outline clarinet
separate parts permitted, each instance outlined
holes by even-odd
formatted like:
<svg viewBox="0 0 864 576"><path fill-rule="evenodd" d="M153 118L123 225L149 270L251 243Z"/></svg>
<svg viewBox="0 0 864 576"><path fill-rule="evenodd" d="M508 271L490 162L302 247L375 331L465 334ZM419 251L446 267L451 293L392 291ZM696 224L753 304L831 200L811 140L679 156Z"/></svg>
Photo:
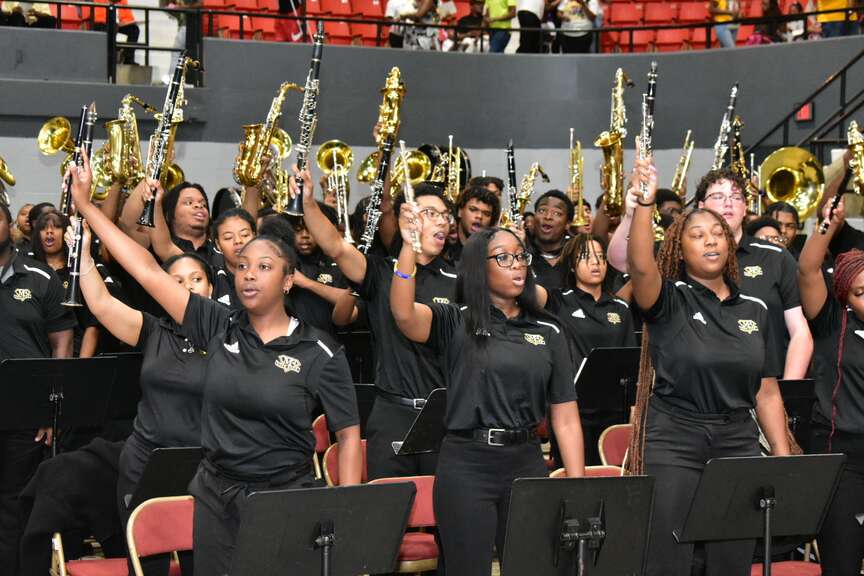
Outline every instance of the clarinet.
<svg viewBox="0 0 864 576"><path fill-rule="evenodd" d="M515 162L515 156L513 143L512 139L508 142L507 151L508 190L507 191L509 204L508 213L506 214L507 220L506 224L518 225L522 219L519 208L517 181Z"/></svg>
<svg viewBox="0 0 864 576"><path fill-rule="evenodd" d="M323 25L319 25L313 40L313 52L310 67L305 86L302 106L299 114L300 126L300 136L295 147L297 151L296 162L298 168L301 172L306 168L308 152L311 148L313 137L317 122L317 109L319 94L319 83L320 65L323 51L324 39ZM303 216L304 212L303 205L304 186L302 178L299 174L294 177L297 188L297 195L291 199L285 210L286 214L293 216Z"/></svg>
<svg viewBox="0 0 864 576"><path fill-rule="evenodd" d="M88 129L87 123L88 121L89 107L85 105L81 109L78 130L75 142L75 148L72 154L70 165L75 166L81 166L82 161L80 151L87 137L86 132ZM71 175L66 177L61 186L61 195L59 211L69 218L72 214L72 203L71 192L72 178ZM92 145L92 123L89 128L91 132L90 140ZM93 107L95 114L95 105L91 103ZM95 116L93 121L95 124Z"/></svg>
<svg viewBox="0 0 864 576"><path fill-rule="evenodd" d="M381 216L380 206L384 191L384 183L388 173L393 144L393 137L388 137L383 143L380 149L380 160L376 177L370 186L370 199L367 208L367 220L361 239L360 251L365 254L371 249L375 236L378 227L378 223Z"/></svg>
<svg viewBox="0 0 864 576"><path fill-rule="evenodd" d="M83 303L79 284L81 255L83 239L83 219L79 216L75 221L73 232L74 243L69 249L67 257L67 267L69 271L69 281L61 305L72 307L81 307ZM79 128L79 143L78 150L83 149L89 159L92 148L92 133L97 117L95 101L88 107L83 107L82 112L86 112L86 119L83 125L83 133ZM71 178L66 178L64 199L68 199L70 205L67 209L71 210ZM76 150L75 166L83 166L83 156Z"/></svg>
<svg viewBox="0 0 864 576"><path fill-rule="evenodd" d="M640 159L644 160L652 154L653 147L654 112L656 91L657 73L657 62L652 62L650 70L648 74L648 90L646 94L643 94L642 111L642 121L641 132L639 137L640 145ZM640 194L645 202L648 194L648 184L645 182L640 182Z"/></svg>
<svg viewBox="0 0 864 576"><path fill-rule="evenodd" d="M729 101L727 108L722 120L719 134L714 146L714 157L712 165L712 170L718 170L722 168L725 156L728 150L728 139L731 128L732 120L734 116L737 96L739 85L736 81L731 90Z"/></svg>
<svg viewBox="0 0 864 576"><path fill-rule="evenodd" d="M153 180L159 180L166 158L168 144L175 110L178 104L178 96L187 59L185 50L180 53L176 62L171 81L157 126L153 136L148 153L147 176ZM153 197L145 203L144 208L136 224L148 227L154 227L155 205L155 199Z"/></svg>

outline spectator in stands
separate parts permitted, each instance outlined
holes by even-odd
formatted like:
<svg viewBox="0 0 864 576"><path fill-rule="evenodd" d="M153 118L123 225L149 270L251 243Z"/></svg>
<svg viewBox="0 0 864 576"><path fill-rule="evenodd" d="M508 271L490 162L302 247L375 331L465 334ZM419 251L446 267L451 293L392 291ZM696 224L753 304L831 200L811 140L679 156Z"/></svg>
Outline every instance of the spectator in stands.
<svg viewBox="0 0 864 576"><path fill-rule="evenodd" d="M419 50L440 50L440 41L438 37L438 29L422 26L407 26L404 33L404 47L408 49ZM438 24L437 5L437 0L417 0L421 3L416 10L401 14L400 18L402 20L419 24Z"/></svg>
<svg viewBox="0 0 864 576"><path fill-rule="evenodd" d="M485 0L486 14L485 25L493 30L490 31L490 52L497 53L503 53L509 43L511 34L508 29L511 27L511 21L516 15L516 0Z"/></svg>
<svg viewBox="0 0 864 576"><path fill-rule="evenodd" d="M799 20L793 20L786 23L786 30L784 34L784 41L791 42L805 39L804 35L805 31L805 23L806 17ZM788 13L791 14L799 14L805 11L804 8L800 2L794 2L789 6ZM808 8L807 12L812 8L812 4Z"/></svg>
<svg viewBox="0 0 864 576"><path fill-rule="evenodd" d="M562 53L590 53L593 35L594 22L599 8L597 0L557 0L557 11L561 19L561 31L557 34Z"/></svg>
<svg viewBox="0 0 864 576"><path fill-rule="evenodd" d="M756 25L754 32L747 40L747 45L756 45L783 42L786 29L786 23L776 20L783 16L778 0L762 0L762 18L771 18L775 20Z"/></svg>
<svg viewBox="0 0 864 576"><path fill-rule="evenodd" d="M119 7L128 4L127 0L94 0L98 2L117 4L117 18L119 21L118 32L126 36L127 42L132 43L137 43L140 33L140 27L136 24L134 13L128 8ZM99 31L107 31L107 9L96 8L93 13L94 19L93 29ZM125 64L135 64L134 59L135 49L121 49L119 56L118 63Z"/></svg>
<svg viewBox="0 0 864 576"><path fill-rule="evenodd" d="M404 39L405 27L397 23L401 18L403 14L407 14L413 11L413 2L410 0L390 0L386 3L385 18L394 22L389 31L389 46L395 48L402 48L404 44Z"/></svg>
<svg viewBox="0 0 864 576"><path fill-rule="evenodd" d="M542 34L541 29L542 21L545 11L545 4L544 0L517 0L517 15L519 26L522 30L519 37L520 43L516 53L540 53L542 48Z"/></svg>
<svg viewBox="0 0 864 576"><path fill-rule="evenodd" d="M711 0L709 7L709 13L714 23L726 23L740 18L740 5L738 0ZM735 48L736 42L739 24L719 24L714 27L716 36L721 46L725 48Z"/></svg>
<svg viewBox="0 0 864 576"><path fill-rule="evenodd" d="M3 1L0 5L0 25L5 25L23 27L27 26L35 28L54 28L56 25L56 18L52 15L51 8L48 4L11 1Z"/></svg>
<svg viewBox="0 0 864 576"><path fill-rule="evenodd" d="M482 29L484 23L483 20L484 0L471 0L469 7L469 13L458 20L454 34L454 44L452 50L464 52L482 52L481 48L488 48L481 40L484 33Z"/></svg>
<svg viewBox="0 0 864 576"><path fill-rule="evenodd" d="M817 20L821 27L821 34L822 38L827 38L854 35L860 34L860 27L858 21L859 15L855 12L848 13L848 18L846 12L834 12L817 16ZM856 0L817 0L817 11L823 11L847 8L855 8Z"/></svg>

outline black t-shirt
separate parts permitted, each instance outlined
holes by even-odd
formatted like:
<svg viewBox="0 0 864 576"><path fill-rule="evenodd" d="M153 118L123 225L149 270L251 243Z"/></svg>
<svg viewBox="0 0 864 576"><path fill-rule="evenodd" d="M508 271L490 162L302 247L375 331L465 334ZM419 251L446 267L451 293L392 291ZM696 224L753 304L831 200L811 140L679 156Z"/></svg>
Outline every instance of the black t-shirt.
<svg viewBox="0 0 864 576"><path fill-rule="evenodd" d="M288 295L287 304L299 319L314 327L325 331L331 335L335 333L335 328L332 322L333 305L313 292L294 285ZM335 263L320 252L317 252L309 256L298 258L298 268L309 279L331 287L342 288L347 286L344 278Z"/></svg>
<svg viewBox="0 0 864 576"><path fill-rule="evenodd" d="M250 481L268 478L311 459L315 443L311 428L313 412L320 401L327 416L329 429L337 431L359 423L355 394L349 368L343 349L325 333L298 321L292 322L293 332L264 344L250 325L245 311L231 311L221 304L192 294L185 312L183 331L194 345L208 350L203 407L202 443L208 461L227 477Z"/></svg>
<svg viewBox="0 0 864 576"><path fill-rule="evenodd" d="M816 383L815 387L817 402L814 406L814 420L824 425L830 426L833 411L836 407L835 424L837 431L864 435L864 322L850 309L843 306L833 297L829 295L818 315L809 322L814 340L813 368L812 373ZM843 379L836 393L836 401L833 397L837 379L837 366L838 348L843 316L846 313L847 321L842 362Z"/></svg>
<svg viewBox="0 0 864 576"><path fill-rule="evenodd" d="M575 375L565 337L559 326L545 319L541 320L525 312L510 320L492 306L490 334L482 345L467 335L463 314L465 309L452 304L432 304L432 322L428 345L439 352L443 358L448 389L446 424L448 430L469 430L485 428L532 429L546 416L547 405L576 400Z"/></svg>
<svg viewBox="0 0 864 576"><path fill-rule="evenodd" d="M51 268L20 253L14 253L10 262L0 271L0 361L9 358L51 358L53 352L48 338L49 334L75 328L76 320L71 308L63 306L64 290L60 279Z"/></svg>
<svg viewBox="0 0 864 576"><path fill-rule="evenodd" d="M358 290L359 296L366 301L369 324L376 345L377 369L376 386L384 392L405 398L426 398L433 389L441 387L445 382L445 372L436 354L429 346L415 343L404 337L393 319L389 298L393 272L394 260L375 256L366 256L366 274ZM417 264L415 295L415 301L425 304L454 302L455 298L457 276L453 268L440 257L425 265Z"/></svg>
<svg viewBox="0 0 864 576"><path fill-rule="evenodd" d="M864 249L864 232L852 227L848 222L844 222L844 225L834 235L829 245L830 253L834 256L844 253L853 249Z"/></svg>
<svg viewBox="0 0 864 576"><path fill-rule="evenodd" d="M773 376L782 376L784 367L786 350L789 339L784 316L785 311L801 305L797 279L797 263L792 255L784 248L744 235L737 249L737 255L739 268L740 288L745 294L758 298L767 304L772 332L771 346L779 359L778 373Z"/></svg>
<svg viewBox="0 0 864 576"><path fill-rule="evenodd" d="M649 329L651 355L656 374L654 388L654 394L683 409L701 413L716 414L755 407L755 397L761 385L761 379L777 373L778 359L769 346L771 329L766 304L759 299L740 293L736 286L728 282L731 296L722 302L710 289L685 277L685 281L664 281L657 302L648 310L643 310L643 317Z"/></svg>
<svg viewBox="0 0 864 576"><path fill-rule="evenodd" d="M636 345L632 316L627 302L603 292L597 302L591 294L577 288L563 290L554 290L549 292L546 308L555 316L564 329L570 343L574 364L577 370L593 349L603 347L628 347Z"/></svg>
<svg viewBox="0 0 864 576"><path fill-rule="evenodd" d="M143 354L140 381L142 394L133 431L155 446L198 446L201 442L201 414L206 364L206 351L197 348L183 336L178 325L170 320L156 318L144 312L142 326L137 345Z"/></svg>

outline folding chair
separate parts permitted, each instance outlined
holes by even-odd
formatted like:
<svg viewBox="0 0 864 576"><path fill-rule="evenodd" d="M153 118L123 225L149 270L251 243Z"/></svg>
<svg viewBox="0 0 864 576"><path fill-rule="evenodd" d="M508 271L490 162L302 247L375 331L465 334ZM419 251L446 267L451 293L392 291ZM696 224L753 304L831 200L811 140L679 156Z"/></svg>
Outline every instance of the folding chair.
<svg viewBox="0 0 864 576"><path fill-rule="evenodd" d="M421 531L425 528L433 527L437 525L434 513L433 500L434 476L417 476L415 477L400 477L382 478L374 480L369 484L381 484L407 482L413 482L416 487L416 493L408 523L408 529L415 528L421 530L406 532L400 549L397 573L416 573L437 570L439 550L433 534Z"/></svg>

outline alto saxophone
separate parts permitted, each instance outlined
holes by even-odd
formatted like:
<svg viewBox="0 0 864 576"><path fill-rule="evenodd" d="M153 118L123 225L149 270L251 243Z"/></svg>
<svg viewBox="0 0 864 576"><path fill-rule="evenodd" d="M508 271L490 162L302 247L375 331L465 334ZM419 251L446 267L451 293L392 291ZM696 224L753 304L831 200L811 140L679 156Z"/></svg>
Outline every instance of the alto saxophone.
<svg viewBox="0 0 864 576"><path fill-rule="evenodd" d="M626 126L626 108L623 101L624 87L634 85L621 68L617 68L615 76L611 98L611 113L609 130L601 133L593 144L602 149L604 157L601 173L601 187L604 191L606 212L611 216L620 216L623 210L624 196L623 142L627 135Z"/></svg>
<svg viewBox="0 0 864 576"><path fill-rule="evenodd" d="M678 162L671 186L671 188L682 201L685 201L687 192L686 187L686 180L695 143L692 138L692 130L688 130L686 134L681 156Z"/></svg>
<svg viewBox="0 0 864 576"><path fill-rule="evenodd" d="M730 167L732 171L742 177L746 183L746 190L741 191L745 194L747 201L747 210L757 215L761 215L761 200L760 191L753 184L751 180L751 171L748 167L747 160L741 137L741 130L743 126L743 121L737 115L732 123L732 129L729 154L730 160Z"/></svg>
<svg viewBox="0 0 864 576"><path fill-rule="evenodd" d="M548 183L550 180L538 161L531 164L528 172L524 175L520 185L520 189L517 198L516 212L518 215L518 223L521 223L525 209L528 203L533 195L535 182L539 174L543 182Z"/></svg>

